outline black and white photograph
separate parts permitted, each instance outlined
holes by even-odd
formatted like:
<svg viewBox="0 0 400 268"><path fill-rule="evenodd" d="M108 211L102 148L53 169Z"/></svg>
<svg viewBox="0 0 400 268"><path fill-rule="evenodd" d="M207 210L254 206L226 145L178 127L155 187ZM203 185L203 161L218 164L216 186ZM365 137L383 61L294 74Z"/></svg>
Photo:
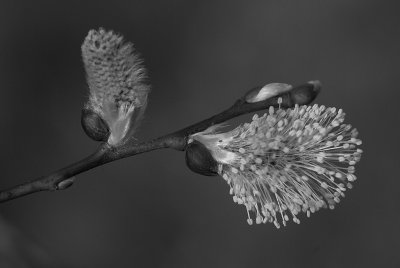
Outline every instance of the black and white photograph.
<svg viewBox="0 0 400 268"><path fill-rule="evenodd" d="M400 178L397 168L400 163L400 113L397 109L400 98L400 4L396 1L357 0L211 1L174 0L160 1L115 1L0 0L0 143L2 151L0 190L0 268L123 268L130 267L171 268L309 268L400 267Z"/></svg>

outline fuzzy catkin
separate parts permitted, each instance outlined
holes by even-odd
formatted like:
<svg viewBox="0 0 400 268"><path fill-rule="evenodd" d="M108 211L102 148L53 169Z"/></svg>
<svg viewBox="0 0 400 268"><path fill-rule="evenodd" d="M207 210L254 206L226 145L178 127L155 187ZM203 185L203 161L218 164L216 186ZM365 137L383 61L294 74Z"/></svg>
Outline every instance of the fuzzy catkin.
<svg viewBox="0 0 400 268"><path fill-rule="evenodd" d="M354 166L360 159L362 152L357 146L361 145L361 140L357 139L358 131L348 124L344 124L344 112L340 109L315 106L297 106L293 109L286 110L270 108L269 112L261 117L254 115L252 123L247 123L227 133L214 133L208 130L192 135L190 139L203 143L210 151L214 158L219 164L218 172L228 183L234 202L246 207L249 225L253 223L253 214L257 223L273 222L278 229L282 223L285 227L290 215L296 223L300 222L297 216L301 211L310 216L313 212L325 207L333 209L345 194L346 189L352 188L352 182L356 179Z"/></svg>
<svg viewBox="0 0 400 268"><path fill-rule="evenodd" d="M131 43L124 41L122 36L110 31L101 28L98 30L90 30L82 45L82 56L87 76L87 80L90 91L89 98L85 108L93 111L99 115L106 121L110 131L110 135L108 142L113 145L119 143L132 134L142 116L147 103L147 96L150 90L150 86L146 83L147 75L141 59Z"/></svg>
<svg viewBox="0 0 400 268"><path fill-rule="evenodd" d="M90 30L82 46L82 55L89 85L90 91L91 104L97 111L101 106L105 98L112 98L118 107L125 103L131 103L138 107L142 106L150 87L145 83L146 77L146 71L142 65L142 61L131 43L123 41L123 37L114 33L113 31L106 31L102 29L97 30Z"/></svg>

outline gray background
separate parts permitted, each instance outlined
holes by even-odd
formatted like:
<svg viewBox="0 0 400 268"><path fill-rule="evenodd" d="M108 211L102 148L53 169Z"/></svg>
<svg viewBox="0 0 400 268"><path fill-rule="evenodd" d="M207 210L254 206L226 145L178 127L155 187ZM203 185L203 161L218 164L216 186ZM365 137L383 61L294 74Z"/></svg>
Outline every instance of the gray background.
<svg viewBox="0 0 400 268"><path fill-rule="evenodd" d="M316 103L344 108L348 121L359 129L364 151L363 157L357 168L358 179L354 188L334 211L321 211L298 225L291 223L287 228L278 230L271 225L247 226L245 209L233 203L225 182L220 177L204 177L190 172L184 164L184 153L170 150L157 151L112 163L80 175L76 184L65 192L39 193L0 205L3 226L0 230L0 266L9 267L333 267L400 267L400 204L398 167L399 163L399 91L400 27L399 6L395 1L164 1L13 1L1 0L0 5L0 142L2 153L0 187L4 188L52 171L81 158L93 151L98 145L85 136L80 125L80 110L86 99L87 91L80 53L80 46L89 29L101 26L118 31L135 44L145 59L153 87L147 112L138 137L146 139L170 132L221 111L251 87L272 82L301 83L314 79L322 80L323 90Z"/></svg>

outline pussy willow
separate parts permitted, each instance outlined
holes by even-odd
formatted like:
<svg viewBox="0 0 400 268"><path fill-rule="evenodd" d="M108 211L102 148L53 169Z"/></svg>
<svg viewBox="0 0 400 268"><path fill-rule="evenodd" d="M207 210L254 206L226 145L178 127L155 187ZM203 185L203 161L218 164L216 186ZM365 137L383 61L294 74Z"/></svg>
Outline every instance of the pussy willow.
<svg viewBox="0 0 400 268"><path fill-rule="evenodd" d="M107 31L101 28L98 30L90 30L82 45L82 56L87 76L88 85L90 90L89 100L85 106L86 109L91 111L102 118L105 122L107 126L107 142L112 145L118 144L131 137L142 116L147 104L147 98L150 88L146 81L146 71L142 64L142 61L135 49L132 43L124 41L123 37L111 31Z"/></svg>
<svg viewBox="0 0 400 268"><path fill-rule="evenodd" d="M273 222L278 229L282 223L285 227L290 215L295 223L301 223L297 215L302 211L308 216L321 208L330 207L332 210L345 194L346 188L352 189L352 182L356 180L354 165L360 160L362 150L357 148L362 142L357 138L358 132L348 124L344 124L345 113L341 109L331 108L316 105L312 106L297 106L288 110L269 108L269 112L260 117L256 114L253 118L251 123L247 123L225 133L217 133L215 126L191 136L189 142L197 141L203 144L209 151L218 164L218 174L222 176L230 186L230 193L233 197L233 201L246 207L249 225L253 223L253 217L257 224Z"/></svg>

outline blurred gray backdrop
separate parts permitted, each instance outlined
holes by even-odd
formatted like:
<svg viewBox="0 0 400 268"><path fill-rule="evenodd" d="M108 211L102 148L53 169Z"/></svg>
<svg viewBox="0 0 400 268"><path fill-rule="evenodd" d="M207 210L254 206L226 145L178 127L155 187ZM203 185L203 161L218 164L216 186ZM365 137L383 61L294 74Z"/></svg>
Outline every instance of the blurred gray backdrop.
<svg viewBox="0 0 400 268"><path fill-rule="evenodd" d="M115 162L80 175L74 186L66 191L39 193L0 205L0 214L8 227L0 228L0 267L231 267L400 267L400 260L399 129L399 98L400 22L398 1L205 1L15 1L1 0L0 5L0 60L1 176L0 187L5 188L50 172L85 156L98 146L84 134L80 125L80 110L88 95L80 53L81 43L89 30L100 26L122 33L126 39L134 42L144 59L150 75L152 87L147 113L138 135L139 139L146 139L170 132L221 111L253 86L274 82L297 84L316 79L322 80L323 90L316 102L328 106L342 107L347 114L347 121L359 129L364 155L357 167L358 179L354 188L334 211L321 211L308 219L302 216L300 225L292 223L286 228L278 230L271 224L255 226L247 226L245 209L233 203L226 184L220 177L204 177L190 172L184 163L184 153L170 150L156 151ZM11 228L18 236L10 235Z"/></svg>

